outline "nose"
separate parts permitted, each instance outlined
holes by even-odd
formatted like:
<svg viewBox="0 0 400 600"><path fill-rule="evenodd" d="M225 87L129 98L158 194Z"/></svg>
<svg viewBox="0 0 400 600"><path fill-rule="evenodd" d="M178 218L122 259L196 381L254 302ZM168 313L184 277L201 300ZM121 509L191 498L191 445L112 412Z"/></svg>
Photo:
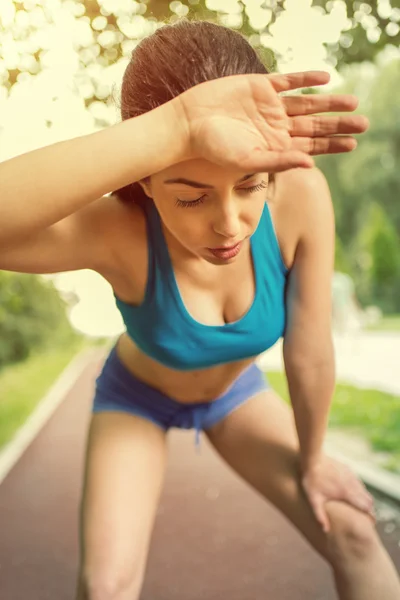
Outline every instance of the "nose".
<svg viewBox="0 0 400 600"><path fill-rule="evenodd" d="M232 241L238 239L240 232L240 221L239 214L236 207L231 205L229 206L223 206L219 207L218 211L215 215L213 221L213 230L218 234Z"/></svg>

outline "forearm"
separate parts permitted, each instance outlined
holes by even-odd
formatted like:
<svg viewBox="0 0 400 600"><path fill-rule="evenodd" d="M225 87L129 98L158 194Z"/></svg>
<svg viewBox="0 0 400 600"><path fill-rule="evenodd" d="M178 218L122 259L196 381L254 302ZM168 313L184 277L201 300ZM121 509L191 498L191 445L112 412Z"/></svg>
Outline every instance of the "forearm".
<svg viewBox="0 0 400 600"><path fill-rule="evenodd" d="M305 354L301 359L296 360L286 355L285 361L286 373L290 395L300 447L300 458L303 471L315 462L321 454L324 439L328 422L330 408L335 385L335 373L333 349L317 360L310 357L308 361Z"/></svg>
<svg viewBox="0 0 400 600"><path fill-rule="evenodd" d="M10 159L0 164L0 244L16 240L48 226L75 212L105 194L122 187L185 159L186 143L185 134L176 103L172 101L146 114L128 120L95 133L54 144Z"/></svg>

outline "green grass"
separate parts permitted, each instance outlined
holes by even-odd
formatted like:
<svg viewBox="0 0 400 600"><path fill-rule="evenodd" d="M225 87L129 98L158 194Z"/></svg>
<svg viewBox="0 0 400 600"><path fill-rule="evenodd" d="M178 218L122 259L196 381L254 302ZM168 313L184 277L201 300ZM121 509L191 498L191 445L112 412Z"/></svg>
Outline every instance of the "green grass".
<svg viewBox="0 0 400 600"><path fill-rule="evenodd" d="M347 384L337 384L330 414L329 427L347 430L361 435L370 442L371 447L376 451L391 453L390 463L399 470L400 463L400 397L375 390L357 388ZM268 378L273 388L288 402L289 398L285 377L280 373L273 372L268 374Z"/></svg>
<svg viewBox="0 0 400 600"><path fill-rule="evenodd" d="M91 344L83 338L74 338L67 344L42 351L19 363L4 367L0 372L0 448L6 444L23 424L42 398L75 355L81 350Z"/></svg>
<svg viewBox="0 0 400 600"><path fill-rule="evenodd" d="M400 315L387 315L382 317L382 318L377 324L367 326L365 330L372 331L400 331Z"/></svg>

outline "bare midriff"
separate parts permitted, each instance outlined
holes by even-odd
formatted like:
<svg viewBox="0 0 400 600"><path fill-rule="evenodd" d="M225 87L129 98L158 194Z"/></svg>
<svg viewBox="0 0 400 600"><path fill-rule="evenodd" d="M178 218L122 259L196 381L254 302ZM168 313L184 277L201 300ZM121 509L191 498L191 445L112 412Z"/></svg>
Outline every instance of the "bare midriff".
<svg viewBox="0 0 400 600"><path fill-rule="evenodd" d="M116 349L118 357L130 373L145 383L165 394L173 399L183 403L199 403L213 401L226 391L240 374L255 361L255 357L243 360L227 363L204 369L191 371L180 371L167 367L156 361L141 351L127 333L123 333L118 340Z"/></svg>

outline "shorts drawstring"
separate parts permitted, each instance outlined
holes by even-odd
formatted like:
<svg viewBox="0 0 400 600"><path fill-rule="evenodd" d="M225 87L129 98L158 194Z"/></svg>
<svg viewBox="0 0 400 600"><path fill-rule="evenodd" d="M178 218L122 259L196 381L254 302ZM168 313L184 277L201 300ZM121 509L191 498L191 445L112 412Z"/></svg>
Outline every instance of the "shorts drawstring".
<svg viewBox="0 0 400 600"><path fill-rule="evenodd" d="M201 447L201 439L202 421L202 417L201 412L199 409L198 411L194 411L193 416L194 425L195 431L195 444L196 450L199 454L200 453Z"/></svg>

